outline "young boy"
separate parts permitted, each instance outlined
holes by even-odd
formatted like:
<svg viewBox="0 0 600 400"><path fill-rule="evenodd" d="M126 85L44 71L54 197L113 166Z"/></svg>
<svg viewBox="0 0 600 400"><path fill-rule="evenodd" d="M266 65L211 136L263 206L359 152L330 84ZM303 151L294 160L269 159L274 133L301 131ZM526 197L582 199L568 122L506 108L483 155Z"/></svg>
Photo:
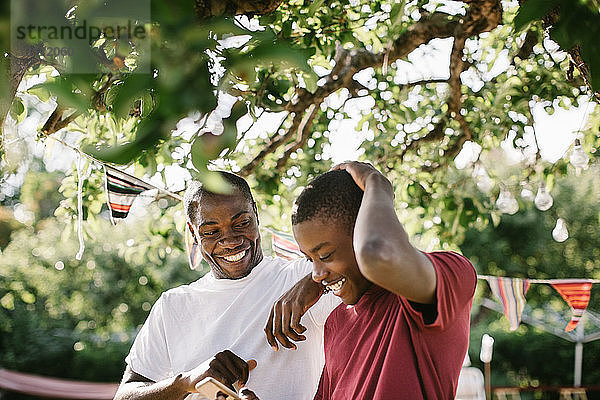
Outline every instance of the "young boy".
<svg viewBox="0 0 600 400"><path fill-rule="evenodd" d="M315 400L454 399L461 365L468 347L470 309L476 284L476 273L470 262L459 254L448 252L423 253L412 246L394 211L394 194L390 182L369 164L354 162L341 164L331 171L316 178L298 197L292 218L294 234L301 250L313 264L313 279L344 301L328 317L325 327L325 363Z"/></svg>

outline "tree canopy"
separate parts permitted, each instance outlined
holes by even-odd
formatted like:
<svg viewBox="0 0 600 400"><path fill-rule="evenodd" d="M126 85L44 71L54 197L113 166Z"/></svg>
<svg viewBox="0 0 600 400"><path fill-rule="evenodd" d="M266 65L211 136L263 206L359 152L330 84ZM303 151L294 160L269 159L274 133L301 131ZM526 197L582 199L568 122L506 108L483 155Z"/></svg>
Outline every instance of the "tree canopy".
<svg viewBox="0 0 600 400"><path fill-rule="evenodd" d="M205 180L208 168L225 167L250 178L266 204L281 204L280 216L300 185L331 166L331 138L335 134L360 144L361 156L389 175L396 186L399 207L419 210L423 220L432 221L443 242L453 242L456 234L473 223L487 223L491 214L498 220L496 201L503 189L515 196L524 186L535 192L542 184L551 191L554 174L562 175L568 170L566 159L544 160L537 141L532 110L541 105L547 112L580 104L581 99L598 99L597 64L598 7L593 2L529 1L520 4L493 0L457 2L416 1L254 2L252 8L244 8L245 2L210 2L181 0L172 2L135 2L152 8L142 25L148 32L149 43L134 38L101 36L85 51L95 62L96 73L74 73L83 56L52 57L43 52L44 41L34 37L13 46L8 53L12 64L9 95L12 119L23 121L27 116L30 95L56 106L38 129L39 137L75 133L78 147L100 160L124 165L135 164L138 175L151 176L169 166L178 166ZM74 2L57 0L43 9L56 24L78 24L119 2ZM593 112L579 139L585 152L595 156L599 120ZM18 146L8 146L12 134L3 128L4 172L19 167ZM17 90L19 83L36 74L38 84ZM454 161L462 149L467 161L459 169Z"/></svg>

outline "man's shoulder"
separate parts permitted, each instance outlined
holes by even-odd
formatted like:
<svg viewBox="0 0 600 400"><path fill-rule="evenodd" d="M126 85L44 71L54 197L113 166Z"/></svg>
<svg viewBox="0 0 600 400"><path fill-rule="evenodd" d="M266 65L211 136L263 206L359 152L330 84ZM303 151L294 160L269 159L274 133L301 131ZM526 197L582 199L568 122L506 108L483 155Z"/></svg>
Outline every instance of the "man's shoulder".
<svg viewBox="0 0 600 400"><path fill-rule="evenodd" d="M296 273L300 277L302 277L309 273L312 269L312 265L309 261L304 258L287 259L277 256L273 256L269 257L265 257L265 261L271 264L269 267L273 270L286 271L284 272Z"/></svg>
<svg viewBox="0 0 600 400"><path fill-rule="evenodd" d="M197 291L197 289L203 285L202 281L207 277L205 276L197 280L188 284L184 284L167 290L162 293L160 297L161 297L162 301L173 299L184 296L188 296L189 294Z"/></svg>

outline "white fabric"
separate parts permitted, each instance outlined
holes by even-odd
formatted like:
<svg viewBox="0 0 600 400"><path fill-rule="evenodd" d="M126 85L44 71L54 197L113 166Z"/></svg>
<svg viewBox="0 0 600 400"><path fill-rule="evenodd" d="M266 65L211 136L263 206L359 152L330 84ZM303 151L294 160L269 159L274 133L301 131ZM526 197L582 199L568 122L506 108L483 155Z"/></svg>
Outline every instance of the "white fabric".
<svg viewBox="0 0 600 400"><path fill-rule="evenodd" d="M457 390L455 400L486 400L485 389L484 375L479 369L472 367L463 367L461 370L458 381Z"/></svg>
<svg viewBox="0 0 600 400"><path fill-rule="evenodd" d="M340 303L336 296L325 295L304 315L301 322L308 330L304 333L308 340L297 343L298 351L281 348L275 353L266 340L264 328L273 303L301 278L311 271L311 264L303 259L288 261L281 258L265 257L261 263L254 268L248 276L238 280L216 279L211 272L192 284L181 286L163 293L153 307L144 325L138 334L126 361L135 372L156 382L194 368L220 351L228 349L245 360L255 359L259 365L250 373L247 387L253 390L261 400L310 400L314 396L324 363L323 346L323 328L327 315Z"/></svg>

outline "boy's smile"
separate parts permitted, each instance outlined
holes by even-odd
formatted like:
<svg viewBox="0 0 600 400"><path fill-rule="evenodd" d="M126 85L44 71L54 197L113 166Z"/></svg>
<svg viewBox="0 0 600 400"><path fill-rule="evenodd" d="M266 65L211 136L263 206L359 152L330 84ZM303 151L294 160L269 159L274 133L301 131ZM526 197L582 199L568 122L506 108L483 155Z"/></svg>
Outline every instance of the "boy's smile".
<svg viewBox="0 0 600 400"><path fill-rule="evenodd" d="M324 285L326 291L330 291L337 296L346 304L351 305L356 303L371 284L360 272L354 253L352 235L345 226L338 224L332 219L312 218L314 219L304 221L293 226L294 235L301 250L313 264L313 280Z"/></svg>

